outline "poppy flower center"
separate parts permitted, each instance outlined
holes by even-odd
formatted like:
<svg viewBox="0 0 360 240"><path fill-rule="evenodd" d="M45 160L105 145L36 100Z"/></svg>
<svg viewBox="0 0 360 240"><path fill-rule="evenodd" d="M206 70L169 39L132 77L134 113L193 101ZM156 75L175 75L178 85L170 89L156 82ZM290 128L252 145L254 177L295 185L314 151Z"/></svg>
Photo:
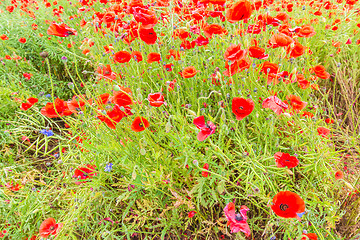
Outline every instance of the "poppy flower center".
<svg viewBox="0 0 360 240"><path fill-rule="evenodd" d="M242 106L240 106L239 109L242 110L245 108Z"/></svg>
<svg viewBox="0 0 360 240"><path fill-rule="evenodd" d="M54 226L50 226L50 228L49 228L51 231L55 229L55 227Z"/></svg>
<svg viewBox="0 0 360 240"><path fill-rule="evenodd" d="M143 128L144 127L142 123L139 123L139 127Z"/></svg>
<svg viewBox="0 0 360 240"><path fill-rule="evenodd" d="M280 204L280 210L285 211L290 207L286 204Z"/></svg>
<svg viewBox="0 0 360 240"><path fill-rule="evenodd" d="M243 221L244 218L243 217L241 214L237 213L235 216L235 220L238 221Z"/></svg>

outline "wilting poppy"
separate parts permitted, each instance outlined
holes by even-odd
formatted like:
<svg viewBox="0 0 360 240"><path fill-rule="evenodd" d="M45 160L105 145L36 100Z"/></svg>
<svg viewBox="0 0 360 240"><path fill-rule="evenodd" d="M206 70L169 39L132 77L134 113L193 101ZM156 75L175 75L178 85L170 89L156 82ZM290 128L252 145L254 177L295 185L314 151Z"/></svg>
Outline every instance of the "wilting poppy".
<svg viewBox="0 0 360 240"><path fill-rule="evenodd" d="M301 239L302 240L318 240L318 238L316 234L314 233L306 233L308 234L303 233L303 235Z"/></svg>
<svg viewBox="0 0 360 240"><path fill-rule="evenodd" d="M116 52L113 57L114 57L114 61L120 63L125 63L130 61L132 56L131 55L129 52L125 51L118 51L120 52Z"/></svg>
<svg viewBox="0 0 360 240"><path fill-rule="evenodd" d="M225 216L228 221L228 225L230 225L230 229L231 233L235 233L240 231L244 233L245 233L246 237L248 237L251 235L251 231L247 222L247 212L250 209L245 206L241 206L240 212L238 213L235 212L235 206L233 202L229 202L224 209Z"/></svg>
<svg viewBox="0 0 360 240"><path fill-rule="evenodd" d="M327 138L330 132L330 130L326 128L322 127L318 127L317 130L318 134L323 137L326 138Z"/></svg>
<svg viewBox="0 0 360 240"><path fill-rule="evenodd" d="M305 108L307 104L307 102L303 102L299 96L291 95L289 95L286 97L289 102L289 104L294 110L299 111Z"/></svg>
<svg viewBox="0 0 360 240"><path fill-rule="evenodd" d="M271 208L274 212L277 215L284 218L296 218L300 220L300 216L302 216L305 211L305 204L303 199L298 195L297 194L290 191L281 191L275 195L272 201L274 205L271 205Z"/></svg>
<svg viewBox="0 0 360 240"><path fill-rule="evenodd" d="M147 57L147 61L148 63L157 62L159 63L161 59L161 55L158 53L151 52L153 53L149 53Z"/></svg>
<svg viewBox="0 0 360 240"><path fill-rule="evenodd" d="M288 107L288 105L283 102L276 96L271 96L267 98L262 102L262 107L265 108L269 108L271 109L278 115L282 114Z"/></svg>
<svg viewBox="0 0 360 240"><path fill-rule="evenodd" d="M235 96L232 100L232 112L236 115L236 119L239 120L241 120L247 116L253 111L254 107L254 103L252 99L247 99L236 97Z"/></svg>
<svg viewBox="0 0 360 240"><path fill-rule="evenodd" d="M56 223L55 219L53 218L48 218L42 222L40 226L39 233L42 238L46 238L51 235L57 235L61 228L62 228L63 224L64 223Z"/></svg>
<svg viewBox="0 0 360 240"><path fill-rule="evenodd" d="M282 168L285 167L292 168L296 167L299 163L299 161L295 156L291 156L291 155L287 153L277 152L274 156L277 166L278 167Z"/></svg>
<svg viewBox="0 0 360 240"><path fill-rule="evenodd" d="M83 181L83 180L92 178L95 174L96 177L97 173L95 171L96 166L94 165L87 164L86 167L80 167L76 169L75 169L73 177L77 179L75 180L81 180L74 183L78 185L85 183L88 181Z"/></svg>
<svg viewBox="0 0 360 240"><path fill-rule="evenodd" d="M234 23L248 18L251 16L253 10L252 9L252 3L246 0L241 0L233 4L227 9L226 14L226 18L230 23Z"/></svg>
<svg viewBox="0 0 360 240"><path fill-rule="evenodd" d="M146 44L150 45L155 44L155 43L157 39L157 35L153 28L147 29L140 27L139 32L140 39L146 43Z"/></svg>
<svg viewBox="0 0 360 240"><path fill-rule="evenodd" d="M338 180L343 179L344 175L342 171L337 171L335 174L335 178Z"/></svg>
<svg viewBox="0 0 360 240"><path fill-rule="evenodd" d="M179 74L184 78L189 78L194 77L197 73L198 71L194 68L196 67L190 66L185 68L184 69L181 73L180 71Z"/></svg>
<svg viewBox="0 0 360 240"><path fill-rule="evenodd" d="M148 100L151 106L158 107L159 107L165 103L163 94L160 92L156 93L150 94L148 96Z"/></svg>
<svg viewBox="0 0 360 240"><path fill-rule="evenodd" d="M150 126L149 122L145 119L146 118L140 117L139 116L135 118L131 126L131 129L136 132L140 132L143 131Z"/></svg>
<svg viewBox="0 0 360 240"><path fill-rule="evenodd" d="M215 133L216 127L211 121L208 121L206 124L205 121L204 116L199 116L193 120L193 122L198 129L200 129L200 131L198 134L197 138L199 141L203 141L212 134Z"/></svg>
<svg viewBox="0 0 360 240"><path fill-rule="evenodd" d="M246 54L246 50L242 50L241 48L241 44L235 45L236 44L231 44L227 49L225 52L224 57L226 61L237 61L243 58Z"/></svg>
<svg viewBox="0 0 360 240"><path fill-rule="evenodd" d="M330 75L327 71L326 73L325 67L321 65L318 65L314 67L310 69L310 70L316 74L316 76L322 79L326 79L330 78Z"/></svg>
<svg viewBox="0 0 360 240"><path fill-rule="evenodd" d="M75 29L71 28L64 23L59 24L57 23L52 23L49 27L46 34L51 35L62 37L67 37L70 35L77 35L77 31Z"/></svg>

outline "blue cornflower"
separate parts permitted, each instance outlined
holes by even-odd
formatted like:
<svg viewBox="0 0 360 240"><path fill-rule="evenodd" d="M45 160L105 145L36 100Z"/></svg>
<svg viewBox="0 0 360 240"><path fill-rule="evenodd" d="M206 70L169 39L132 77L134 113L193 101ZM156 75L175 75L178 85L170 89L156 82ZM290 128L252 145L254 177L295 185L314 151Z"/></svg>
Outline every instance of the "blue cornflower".
<svg viewBox="0 0 360 240"><path fill-rule="evenodd" d="M54 134L52 130L48 130L44 129L39 132L41 133L49 137L49 136L53 136Z"/></svg>
<svg viewBox="0 0 360 240"><path fill-rule="evenodd" d="M112 169L113 164L112 163L108 163L105 167L105 172L109 172L113 170Z"/></svg>

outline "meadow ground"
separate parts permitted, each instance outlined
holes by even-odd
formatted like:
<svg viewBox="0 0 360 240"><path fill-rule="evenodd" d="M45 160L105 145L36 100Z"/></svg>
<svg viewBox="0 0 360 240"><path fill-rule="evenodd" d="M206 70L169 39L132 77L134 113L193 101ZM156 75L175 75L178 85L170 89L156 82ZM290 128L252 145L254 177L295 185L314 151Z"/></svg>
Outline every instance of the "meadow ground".
<svg viewBox="0 0 360 240"><path fill-rule="evenodd" d="M304 240L309 239L360 239L360 120L360 3L354 0L316 0L312 1L246 0L233 1L217 0L157 1L125 0L62 0L56 1L0 0L0 238L13 239L284 239Z"/></svg>

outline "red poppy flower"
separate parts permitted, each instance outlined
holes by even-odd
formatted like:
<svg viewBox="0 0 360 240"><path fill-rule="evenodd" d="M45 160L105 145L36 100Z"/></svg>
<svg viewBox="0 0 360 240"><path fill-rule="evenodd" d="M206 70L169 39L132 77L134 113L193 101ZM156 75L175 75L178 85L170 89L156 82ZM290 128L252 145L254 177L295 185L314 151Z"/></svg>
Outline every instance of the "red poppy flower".
<svg viewBox="0 0 360 240"><path fill-rule="evenodd" d="M133 51L131 54L132 58L135 58L133 59L137 62L141 62L143 59L141 52L137 51Z"/></svg>
<svg viewBox="0 0 360 240"><path fill-rule="evenodd" d="M80 167L76 169L75 169L73 177L80 181L74 183L78 185L85 183L88 181L82 181L86 179L91 179L92 177L97 175L97 173L95 171L96 166L88 164L86 167Z"/></svg>
<svg viewBox="0 0 360 240"><path fill-rule="evenodd" d="M39 233L42 238L46 238L51 235L57 235L61 228L62 228L63 224L61 223L56 223L55 219L53 218L48 218L42 222L40 226Z"/></svg>
<svg viewBox="0 0 360 240"><path fill-rule="evenodd" d="M147 61L148 63L157 62L159 63L161 59L161 55L158 53L151 52L153 53L149 53L147 57Z"/></svg>
<svg viewBox="0 0 360 240"><path fill-rule="evenodd" d="M105 94L101 94L98 98L97 101L96 101L99 106L101 106L107 104L108 100L109 100L110 94L108 93L103 93Z"/></svg>
<svg viewBox="0 0 360 240"><path fill-rule="evenodd" d="M67 105L67 102L58 98L56 98L54 103L50 102L45 105L46 106L41 109L41 114L47 117L52 118L60 117L64 116L68 116L72 114Z"/></svg>
<svg viewBox="0 0 360 240"><path fill-rule="evenodd" d="M300 220L300 216L302 216L305 211L305 204L303 200L300 196L295 193L288 191L281 191L275 195L272 201L274 205L271 205L271 208L274 212L277 215L284 218L296 218Z"/></svg>
<svg viewBox="0 0 360 240"><path fill-rule="evenodd" d="M285 98L287 98L287 101L288 99L290 103L289 103L292 108L297 111L299 111L305 108L307 104L307 102L303 102L299 96L291 95L289 95Z"/></svg>
<svg viewBox="0 0 360 240"><path fill-rule="evenodd" d="M67 37L70 35L77 35L77 31L75 29L71 28L64 23L59 24L57 23L52 23L49 27L46 34L51 35L62 37Z"/></svg>
<svg viewBox="0 0 360 240"><path fill-rule="evenodd" d="M26 38L20 38L18 41L21 43L26 43L27 39L26 41Z"/></svg>
<svg viewBox="0 0 360 240"><path fill-rule="evenodd" d="M277 167L281 168L285 167L292 168L296 167L299 163L299 160L294 156L289 156L291 155L287 153L277 152L274 156L277 166Z"/></svg>
<svg viewBox="0 0 360 240"><path fill-rule="evenodd" d="M269 108L271 109L278 115L282 114L288 107L288 105L283 102L276 96L271 96L267 98L262 102L262 107L265 108Z"/></svg>
<svg viewBox="0 0 360 240"><path fill-rule="evenodd" d="M326 138L328 138L328 136L330 132L330 130L326 128L322 127L318 127L317 130L318 134L323 137Z"/></svg>
<svg viewBox="0 0 360 240"><path fill-rule="evenodd" d="M101 115L98 116L99 120L105 123L108 127L112 129L116 129L116 124L122 120L122 118L123 118L131 114L128 114L120 109L119 105L116 104L112 110L106 112L107 116ZM126 110L127 106L123 106L125 109L126 112L127 108Z"/></svg>
<svg viewBox="0 0 360 240"><path fill-rule="evenodd" d="M247 222L247 211L250 209L245 206L241 206L240 213L236 213L235 210L235 206L233 202L229 202L224 209L225 216L228 221L227 225L231 225L230 226L231 233L235 233L240 231L244 233L245 233L246 237L248 237L251 235L251 231Z"/></svg>
<svg viewBox="0 0 360 240"><path fill-rule="evenodd" d="M269 43L269 45L273 48L289 46L290 44L294 42L294 41L291 37L286 35L282 33L277 33L279 34L275 34L270 38Z"/></svg>
<svg viewBox="0 0 360 240"><path fill-rule="evenodd" d="M164 98L164 97L161 92L159 92L157 93L149 94L148 96L148 100L151 106L158 107L159 107L165 103Z"/></svg>
<svg viewBox="0 0 360 240"><path fill-rule="evenodd" d="M188 216L189 218L193 218L197 212L195 211L190 211L188 214Z"/></svg>
<svg viewBox="0 0 360 240"><path fill-rule="evenodd" d="M0 39L4 40L8 40L9 39L7 35L3 34L1 36L0 34Z"/></svg>
<svg viewBox="0 0 360 240"><path fill-rule="evenodd" d="M233 4L227 9L226 14L226 18L230 23L234 23L242 20L247 19L251 16L253 10L252 9L252 3L246 0L241 0Z"/></svg>
<svg viewBox="0 0 360 240"><path fill-rule="evenodd" d="M74 113L78 113L78 111L83 110L84 110L84 105L85 107L86 103L90 104L92 103L92 99L86 100L86 97L84 95L80 95L78 96L73 96L72 100L68 101L67 100L67 105L70 111Z"/></svg>
<svg viewBox="0 0 360 240"><path fill-rule="evenodd" d="M99 80L103 79L110 80L110 82L116 79L117 77L116 73L114 71L113 73L109 64L105 65L107 66L99 66L97 69L98 76Z"/></svg>
<svg viewBox="0 0 360 240"><path fill-rule="evenodd" d="M267 62L264 62L262 66L261 71L262 72L266 74L277 74L279 70L279 66L277 64L266 61Z"/></svg>
<svg viewBox="0 0 360 240"><path fill-rule="evenodd" d="M308 233L306 234L304 233L301 239L302 240L318 240L318 238L316 234L314 233Z"/></svg>
<svg viewBox="0 0 360 240"><path fill-rule="evenodd" d="M310 82L306 79L305 80L305 76L302 74L296 74L296 79L298 83L298 86L302 89L306 89L310 86Z"/></svg>
<svg viewBox="0 0 360 240"><path fill-rule="evenodd" d="M250 68L251 61L249 59L245 58L244 58L234 62L230 65L232 66L229 66L228 62L225 62L225 65L226 71L225 71L222 73L226 76L233 76L233 75L242 71L246 69Z"/></svg>
<svg viewBox="0 0 360 240"><path fill-rule="evenodd" d="M251 46L251 48L250 46L248 50L249 52L249 56L253 58L262 59L266 59L270 56L267 54L265 54L265 49L257 46Z"/></svg>
<svg viewBox="0 0 360 240"><path fill-rule="evenodd" d="M134 7L132 8L134 17L137 22L141 22L142 23L141 27L145 29L149 29L154 27L158 21L155 12L152 11L146 8L140 7Z"/></svg>
<svg viewBox="0 0 360 240"><path fill-rule="evenodd" d="M140 39L146 43L146 44L151 45L155 44L155 43L157 39L157 35L153 28L147 29L140 27L139 32Z"/></svg>
<svg viewBox="0 0 360 240"><path fill-rule="evenodd" d="M337 171L335 174L335 178L338 180L343 179L344 175L342 171Z"/></svg>
<svg viewBox="0 0 360 240"><path fill-rule="evenodd" d="M225 52L224 57L226 61L237 61L245 57L246 53L246 50L242 50L241 48L241 44L235 45L236 44L231 44L227 49Z"/></svg>
<svg viewBox="0 0 360 240"><path fill-rule="evenodd" d="M129 52L125 51L118 51L120 52L116 52L113 57L114 57L114 61L120 63L125 63L130 61L132 56L131 55Z"/></svg>
<svg viewBox="0 0 360 240"><path fill-rule="evenodd" d="M12 13L13 12L15 7L11 5L9 6L7 6L6 9L9 13Z"/></svg>
<svg viewBox="0 0 360 240"><path fill-rule="evenodd" d="M136 132L140 132L143 131L150 126L149 122L145 119L146 118L140 117L139 116L135 118L131 126L131 129Z"/></svg>
<svg viewBox="0 0 360 240"><path fill-rule="evenodd" d="M330 78L330 75L327 71L326 73L325 67L321 65L318 65L314 67L310 69L310 70L316 74L316 76L322 79L326 79Z"/></svg>
<svg viewBox="0 0 360 240"><path fill-rule="evenodd" d="M212 35L223 34L227 35L226 34L228 33L226 29L221 26L217 24L209 24L211 25L207 25L203 26L203 30L206 37L208 38L212 38Z"/></svg>
<svg viewBox="0 0 360 240"><path fill-rule="evenodd" d="M326 118L325 121L327 124L331 124L334 123L334 120L329 118Z"/></svg>
<svg viewBox="0 0 360 240"><path fill-rule="evenodd" d="M25 111L32 107L33 105L31 103L25 102L27 103L22 103L20 109Z"/></svg>
<svg viewBox="0 0 360 240"><path fill-rule="evenodd" d="M290 53L290 57L295 58L302 56L305 53L306 47L302 45L297 41L295 41L295 44L293 48L290 48L289 53Z"/></svg>
<svg viewBox="0 0 360 240"><path fill-rule="evenodd" d="M132 96L131 90L127 88L123 88L123 90L118 91L114 91L113 97L112 98L112 102L116 104L120 107L123 106L130 105L133 103L131 94Z"/></svg>
<svg viewBox="0 0 360 240"><path fill-rule="evenodd" d="M25 111L32 107L34 104L38 102L38 99L36 98L31 97L29 98L28 98L26 103L22 103L21 108L21 109Z"/></svg>
<svg viewBox="0 0 360 240"><path fill-rule="evenodd" d="M310 24L302 26L298 31L297 34L299 37L303 37L306 38L314 36L317 33L313 30L315 29L310 25L308 25Z"/></svg>
<svg viewBox="0 0 360 240"><path fill-rule="evenodd" d="M209 176L209 172L207 171L202 171L201 175L204 177L208 177ZM208 170L209 168L209 164L207 163L205 163L203 167L203 169Z"/></svg>
<svg viewBox="0 0 360 240"><path fill-rule="evenodd" d="M184 78L190 78L194 77L197 73L198 71L194 68L196 67L191 66L189 67L183 68L185 69L181 72L178 73Z"/></svg>
<svg viewBox="0 0 360 240"><path fill-rule="evenodd" d="M205 121L204 116L199 116L193 120L193 122L198 129L200 129L200 131L198 134L197 138L199 141L203 141L212 134L215 133L216 127L211 121L208 121L206 124Z"/></svg>
<svg viewBox="0 0 360 240"><path fill-rule="evenodd" d="M232 112L236 115L236 119L239 120L241 120L247 116L253 111L254 107L254 103L252 99L247 99L236 97L235 96L232 100Z"/></svg>

